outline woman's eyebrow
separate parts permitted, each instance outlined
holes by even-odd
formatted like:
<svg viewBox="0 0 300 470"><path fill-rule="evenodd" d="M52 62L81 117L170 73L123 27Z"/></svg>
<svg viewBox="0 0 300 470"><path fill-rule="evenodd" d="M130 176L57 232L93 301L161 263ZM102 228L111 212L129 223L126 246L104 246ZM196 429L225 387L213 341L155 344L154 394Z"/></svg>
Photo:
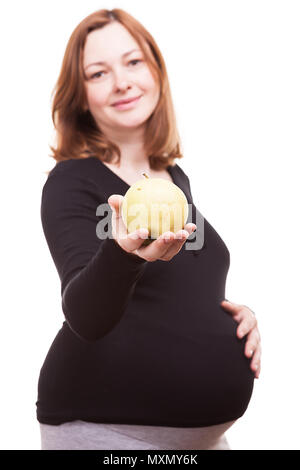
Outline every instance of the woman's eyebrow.
<svg viewBox="0 0 300 470"><path fill-rule="evenodd" d="M88 70L86 69L93 65L106 65L106 62L102 61L97 61L99 62L92 63L85 67L85 70ZM125 57L135 51L139 51L140 53L140 50L138 49L134 49L125 53L121 56L122 58Z"/></svg>

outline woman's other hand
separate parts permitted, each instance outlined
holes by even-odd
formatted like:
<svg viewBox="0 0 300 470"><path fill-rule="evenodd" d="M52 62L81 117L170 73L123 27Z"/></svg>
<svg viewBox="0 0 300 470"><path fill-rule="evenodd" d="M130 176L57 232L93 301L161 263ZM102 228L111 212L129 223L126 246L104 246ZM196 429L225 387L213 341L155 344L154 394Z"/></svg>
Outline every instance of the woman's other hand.
<svg viewBox="0 0 300 470"><path fill-rule="evenodd" d="M247 335L247 340L245 346L245 355L249 358L253 357L250 366L255 374L255 378L258 378L260 373L261 367L261 339L257 324L257 320L253 312L246 306L237 304L225 300L221 302L221 306L229 313L231 314L233 318L239 325L237 329L237 335L240 339Z"/></svg>
<svg viewBox="0 0 300 470"><path fill-rule="evenodd" d="M163 233L159 238L155 240L147 246L143 247L142 245L148 237L148 229L139 229L129 234L125 225L122 219L121 213L122 203L124 198L123 196L114 194L109 197L108 202L113 212L112 219L112 234L115 240L125 251L136 255L150 262L158 260L167 261L171 260L181 249L187 239L193 231L197 228L195 224L191 223L185 225L183 229L175 233L170 231Z"/></svg>

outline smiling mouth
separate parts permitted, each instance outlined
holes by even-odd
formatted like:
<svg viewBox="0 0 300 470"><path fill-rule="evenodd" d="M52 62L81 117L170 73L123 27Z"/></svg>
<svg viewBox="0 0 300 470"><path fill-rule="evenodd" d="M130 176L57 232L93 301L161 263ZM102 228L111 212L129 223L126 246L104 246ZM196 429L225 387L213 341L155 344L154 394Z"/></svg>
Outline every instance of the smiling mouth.
<svg viewBox="0 0 300 470"><path fill-rule="evenodd" d="M137 104L142 96L142 95L140 96L135 98L128 102L117 104L112 105L112 107L114 107L119 110L126 110L133 109Z"/></svg>
<svg viewBox="0 0 300 470"><path fill-rule="evenodd" d="M126 100L114 103L113 106L116 106L128 104L137 100L141 97L140 96L136 96L138 97L135 97L129 100Z"/></svg>

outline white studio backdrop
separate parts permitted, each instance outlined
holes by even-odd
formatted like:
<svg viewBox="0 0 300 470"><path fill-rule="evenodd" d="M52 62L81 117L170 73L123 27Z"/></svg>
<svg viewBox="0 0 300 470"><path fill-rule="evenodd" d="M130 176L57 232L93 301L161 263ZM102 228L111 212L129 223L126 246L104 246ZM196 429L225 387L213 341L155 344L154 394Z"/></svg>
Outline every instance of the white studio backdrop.
<svg viewBox="0 0 300 470"><path fill-rule="evenodd" d="M172 0L132 1L47 1L5 2L0 5L1 37L1 117L2 149L1 182L2 225L1 366L1 434L0 445L2 449L40 449L40 437L35 412L39 371L50 346L64 319L61 308L60 283L43 234L40 218L41 191L46 178L45 172L56 163L49 156L53 135L50 96L59 72L66 44L73 30L85 16L101 8L122 8L137 18L152 34L161 50L166 62L185 158L178 162L189 176L195 204L224 240L231 252L231 264L227 278L226 297L234 302L247 305L256 312L263 341L262 373L255 385L252 399L245 415L226 433L232 449L300 449L298 428L299 412L299 263L299 176L300 74L299 57L300 35L300 5L298 1L279 0L190 0L186 2Z"/></svg>

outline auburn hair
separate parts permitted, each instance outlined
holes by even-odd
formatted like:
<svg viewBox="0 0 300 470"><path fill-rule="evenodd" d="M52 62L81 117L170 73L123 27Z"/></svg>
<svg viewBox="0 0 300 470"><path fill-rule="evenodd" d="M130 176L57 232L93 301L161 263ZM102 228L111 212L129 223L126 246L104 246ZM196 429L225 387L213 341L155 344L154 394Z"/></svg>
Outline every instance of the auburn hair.
<svg viewBox="0 0 300 470"><path fill-rule="evenodd" d="M181 150L181 143L177 128L176 120L165 62L155 41L149 32L133 17L122 9L102 9L91 14L81 21L72 33L66 47L59 76L52 92L52 120L54 125L56 146L49 146L53 154L49 155L58 162L64 160L85 158L92 155L106 162L111 162L117 155L117 162L120 163L121 153L119 147L108 139L97 125L90 111L86 109L87 99L84 84L86 78L83 69L83 53L86 40L89 33L116 21L124 26L140 46L146 61L153 75L160 85L160 96L156 108L146 122L144 141L144 147L149 159L150 168L154 170L162 170L171 165L175 165L174 159L183 157Z"/></svg>

